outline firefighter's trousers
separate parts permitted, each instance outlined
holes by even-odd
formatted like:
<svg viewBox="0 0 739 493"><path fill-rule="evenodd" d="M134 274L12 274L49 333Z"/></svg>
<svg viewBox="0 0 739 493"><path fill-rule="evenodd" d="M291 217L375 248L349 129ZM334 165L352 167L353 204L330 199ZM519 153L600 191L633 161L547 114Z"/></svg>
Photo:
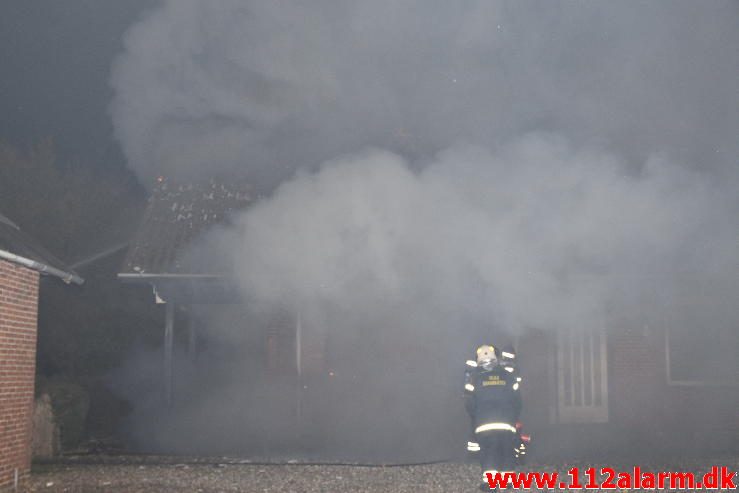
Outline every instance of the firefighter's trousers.
<svg viewBox="0 0 739 493"><path fill-rule="evenodd" d="M490 430L476 433L476 437L480 447L479 457L481 466L483 473L494 471L503 472L512 470L514 466L513 450L515 434L508 430Z"/></svg>

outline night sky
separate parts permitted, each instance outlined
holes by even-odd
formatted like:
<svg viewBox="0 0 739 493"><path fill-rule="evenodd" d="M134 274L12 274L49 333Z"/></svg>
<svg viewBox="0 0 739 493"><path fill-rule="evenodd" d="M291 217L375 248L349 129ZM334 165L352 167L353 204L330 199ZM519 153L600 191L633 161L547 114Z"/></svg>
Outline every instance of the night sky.
<svg viewBox="0 0 739 493"><path fill-rule="evenodd" d="M121 38L125 29L141 15L144 10L154 4L154 0L132 0L123 2L112 0L75 0L60 2L36 0L5 0L0 17L0 59L2 63L0 88L0 138L24 146L46 137L53 138L58 152L71 157L104 162L121 162L120 152L112 136L112 126L108 111L108 105L112 95L109 80L111 59L121 50Z"/></svg>

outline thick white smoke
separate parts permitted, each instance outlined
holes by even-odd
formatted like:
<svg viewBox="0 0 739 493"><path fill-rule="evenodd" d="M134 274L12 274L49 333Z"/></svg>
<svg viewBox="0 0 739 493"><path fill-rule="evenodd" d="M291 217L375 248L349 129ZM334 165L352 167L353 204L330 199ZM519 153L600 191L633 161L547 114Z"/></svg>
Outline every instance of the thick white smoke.
<svg viewBox="0 0 739 493"><path fill-rule="evenodd" d="M460 140L488 147L534 131L560 132L579 145L603 147L630 160L643 163L651 153L664 151L705 169L736 164L739 113L736 90L739 64L736 2L697 3L686 1L641 4L638 8L618 2L452 2L416 0L277 2L230 0L163 0L160 6L134 25L125 36L125 49L112 68L112 84L115 94L111 110L116 134L133 169L146 185L160 174L188 179L232 176L236 172L270 185L291 175L295 168L314 167L326 160L370 146L384 147L412 157L428 157Z"/></svg>
<svg viewBox="0 0 739 493"><path fill-rule="evenodd" d="M535 134L492 153L482 148L460 146L446 150L416 173L399 155L377 149L329 161L317 173L301 175L280 187L272 197L239 218L237 231L230 231L225 249L232 254L242 285L249 298L307 306L321 306L355 310L357 323L368 318L384 319L387 307L404 306L408 319L397 313L397 324L404 327L420 313L443 324L457 311L461 320L483 321L516 333L527 327L545 328L601 326L607 322L606 312L627 293L643 292L642 303L653 304L656 285L663 293L686 270L698 276L717 274L709 265L735 258L736 232L732 232L738 201L727 201L719 185L655 155L635 174L624 162L604 152L573 149L560 137ZM464 327L448 327L452 333Z"/></svg>
<svg viewBox="0 0 739 493"><path fill-rule="evenodd" d="M663 319L666 311L712 300L728 308L737 289L739 112L737 2L624 4L620 2L525 2L394 0L333 2L165 0L126 33L125 49L112 68L114 98L111 111L117 136L132 168L145 184L161 173L182 180L248 178L267 196L226 228L204 239L195 255L218 255L231 261L247 306L277 306L303 318L307 339L330 340L329 358L344 355L351 364L378 341L367 394L393 397L326 409L327 429L360 411L384 422L391 438L412 446L408 431L418 424L418 406L454 414L459 362L479 336L494 330L517 334L526 328L549 329L610 325L614 318ZM184 425L208 435L247 443L233 432L259 399L246 388L257 378L239 351L226 357L216 354L209 363L227 368L216 379L193 371L202 380L181 417ZM241 315L211 323L209 331L235 343L221 345L232 351L247 333ZM704 307L700 323L739 324L731 309L716 315ZM214 426L208 403L240 396ZM388 376L394 356L384 341L417 367ZM413 436L447 443L427 430L450 421L426 415L426 430ZM396 404L388 414L384 401Z"/></svg>
<svg viewBox="0 0 739 493"><path fill-rule="evenodd" d="M451 452L447 445L465 423L458 394L460 361L482 337L492 333L518 335L528 328L555 330L563 327L624 329L624 320L639 324L686 318L699 325L738 324L732 300L737 290L738 200L730 187L655 155L637 172L609 153L572 147L562 137L538 134L525 137L493 152L479 147L459 146L448 149L415 172L400 155L374 148L326 162L316 173L304 173L280 186L273 195L236 218L233 225L207 236L194 254L225 257L232 263L245 303L245 313L217 306L203 328L212 346L196 369L188 366L179 379L184 402L175 415L152 421L157 412L138 407L138 433L148 448L194 452L297 453L290 434L293 388L264 377L255 364L261 347L254 315L263 307L278 307L302 319L305 341L328 341L326 364L337 371L337 386L352 383L353 392L323 394L309 383L306 395L315 398L304 430L314 447L311 453L371 460L437 459Z"/></svg>

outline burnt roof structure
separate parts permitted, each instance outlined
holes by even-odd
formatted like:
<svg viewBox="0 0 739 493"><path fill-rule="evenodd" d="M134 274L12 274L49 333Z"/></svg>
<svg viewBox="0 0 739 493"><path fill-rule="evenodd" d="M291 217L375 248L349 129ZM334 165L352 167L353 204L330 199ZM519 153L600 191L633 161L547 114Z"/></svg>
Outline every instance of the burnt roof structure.
<svg viewBox="0 0 739 493"><path fill-rule="evenodd" d="M164 326L164 376L163 381L164 399L168 407L172 405L173 385L173 352L176 305L230 303L235 303L240 301L234 281L218 257L217 252L208 252L207 248L201 248L196 262L190 256L193 246L215 227L227 223L232 215L248 207L252 199L247 185L226 184L213 181L185 184L159 177L151 195L145 213L127 252L122 269L118 276L124 282L149 284L153 289L156 303L166 303ZM191 354L195 354L196 331L191 318L188 327L188 345Z"/></svg>
<svg viewBox="0 0 739 493"><path fill-rule="evenodd" d="M226 269L217 257L200 256L195 263L188 255L192 246L214 227L226 223L233 214L248 207L252 200L248 185L225 184L213 181L194 183L179 183L160 177L153 190L140 225L131 243L118 277L127 282L142 282L151 284L161 300L175 299L179 302L199 302L203 303L226 301L232 298L232 282Z"/></svg>
<svg viewBox="0 0 739 493"><path fill-rule="evenodd" d="M0 259L19 264L46 275L57 277L68 283L82 284L84 282L81 277L32 238L24 233L15 223L0 213Z"/></svg>

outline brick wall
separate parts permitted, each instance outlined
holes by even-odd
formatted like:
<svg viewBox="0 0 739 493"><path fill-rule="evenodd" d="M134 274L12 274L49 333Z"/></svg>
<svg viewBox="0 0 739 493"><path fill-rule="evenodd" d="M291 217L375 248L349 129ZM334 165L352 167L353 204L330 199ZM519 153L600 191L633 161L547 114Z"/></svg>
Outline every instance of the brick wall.
<svg viewBox="0 0 739 493"><path fill-rule="evenodd" d="M16 469L21 483L27 479L30 472L31 448L31 422L33 401L36 352L38 289L39 274L32 270L4 261L0 259L0 491L12 489Z"/></svg>
<svg viewBox="0 0 739 493"><path fill-rule="evenodd" d="M667 381L665 328L614 330L609 337L611 423L621 426L625 435L629 435L634 443L644 444L646 440L651 440L654 444L677 445L697 451L715 452L734 451L738 449L739 429L739 387L734 385L724 386L698 385L670 385Z"/></svg>
<svg viewBox="0 0 739 493"><path fill-rule="evenodd" d="M552 333L544 332L521 338L518 349L525 384L523 388L524 408L522 419L526 428L534 437L534 452L539 460L580 458L590 460L602 453L647 454L657 452L714 454L739 451L739 385L670 385L667 380L665 327L648 327L632 319L609 328L607 336L608 370L609 420L603 424L574 423L565 425L556 423L547 411L556 401L556 368L546 360L551 357L556 343Z"/></svg>

